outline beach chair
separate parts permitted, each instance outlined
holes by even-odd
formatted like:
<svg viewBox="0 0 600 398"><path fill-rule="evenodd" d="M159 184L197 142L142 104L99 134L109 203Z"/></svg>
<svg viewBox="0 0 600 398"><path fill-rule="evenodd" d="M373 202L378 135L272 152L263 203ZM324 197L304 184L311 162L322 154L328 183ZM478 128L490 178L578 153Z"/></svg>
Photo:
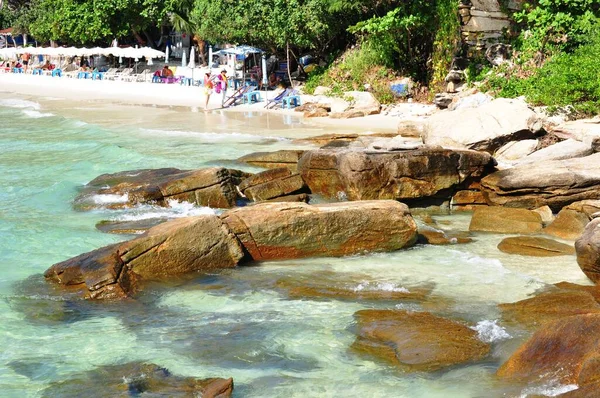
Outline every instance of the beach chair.
<svg viewBox="0 0 600 398"><path fill-rule="evenodd" d="M257 89L253 86L245 86L238 88L235 92L224 101L223 106L226 107L232 106L237 104L238 102L243 100L245 95L250 92L255 90Z"/></svg>
<svg viewBox="0 0 600 398"><path fill-rule="evenodd" d="M117 81L125 81L130 77L133 72L133 68L124 68L120 73L116 74L114 78L110 79L112 80Z"/></svg>
<svg viewBox="0 0 600 398"><path fill-rule="evenodd" d="M290 94L294 90L287 88L282 91L282 92L272 99L267 101L267 103L264 108L270 109L277 105L281 104L284 98Z"/></svg>
<svg viewBox="0 0 600 398"><path fill-rule="evenodd" d="M283 108L291 109L293 104L293 108L301 105L301 98L299 94L296 90L292 90L290 93L282 98L281 104L282 108Z"/></svg>
<svg viewBox="0 0 600 398"><path fill-rule="evenodd" d="M146 69L141 72L136 74L132 74L123 78L124 81L133 82L141 82L146 80L146 75L150 74L151 70L150 69Z"/></svg>
<svg viewBox="0 0 600 398"><path fill-rule="evenodd" d="M120 72L119 68L109 68L104 74L103 79L108 79L110 80L116 76Z"/></svg>

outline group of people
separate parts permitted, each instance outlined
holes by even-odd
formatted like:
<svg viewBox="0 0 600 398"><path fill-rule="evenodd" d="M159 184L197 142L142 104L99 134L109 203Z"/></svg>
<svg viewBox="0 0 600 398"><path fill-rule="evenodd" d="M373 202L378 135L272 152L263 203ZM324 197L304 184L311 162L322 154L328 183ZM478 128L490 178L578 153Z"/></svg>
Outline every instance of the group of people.
<svg viewBox="0 0 600 398"><path fill-rule="evenodd" d="M211 76L210 72L205 72L204 83L204 91L206 99L205 102L205 110L207 110L210 97L214 91L218 94L222 94L221 105L223 108L225 105L226 95L228 84L227 70L223 69L218 76Z"/></svg>

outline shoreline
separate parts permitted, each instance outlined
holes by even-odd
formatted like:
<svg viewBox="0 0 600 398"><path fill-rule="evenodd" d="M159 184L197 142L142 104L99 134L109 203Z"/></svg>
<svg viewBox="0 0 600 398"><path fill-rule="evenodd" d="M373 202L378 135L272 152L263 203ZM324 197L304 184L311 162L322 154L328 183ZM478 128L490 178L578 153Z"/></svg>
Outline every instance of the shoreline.
<svg viewBox="0 0 600 398"><path fill-rule="evenodd" d="M63 77L37 76L22 74L0 73L0 92L49 98L58 98L70 101L100 102L121 105L190 108L192 112L204 112L208 114L220 111L227 113L255 112L265 114L289 115L301 119L304 124L315 127L350 129L359 133L378 132L397 133L399 124L404 121L426 120L427 115L414 114L409 110L406 117L379 114L349 119L334 119L329 117L305 118L301 112L296 112L292 109L265 109L265 100L252 104L243 104L225 108L220 107L221 95L214 93L210 98L208 111L204 111L205 96L202 88L185 86L177 84L157 84L141 82L103 81L83 80ZM302 95L303 102L327 99L327 97L318 97ZM266 99L270 99L277 95L278 91L263 91L260 95L266 95ZM404 104L409 109L423 104Z"/></svg>

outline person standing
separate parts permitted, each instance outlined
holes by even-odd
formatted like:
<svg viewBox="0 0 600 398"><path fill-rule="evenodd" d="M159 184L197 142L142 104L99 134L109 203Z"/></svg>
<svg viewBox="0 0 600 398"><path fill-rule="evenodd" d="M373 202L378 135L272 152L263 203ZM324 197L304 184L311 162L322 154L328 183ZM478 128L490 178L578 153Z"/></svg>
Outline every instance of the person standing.
<svg viewBox="0 0 600 398"><path fill-rule="evenodd" d="M29 60L30 62L31 54L27 52L22 55L22 62L24 66L24 72L26 73L28 68Z"/></svg>
<svg viewBox="0 0 600 398"><path fill-rule="evenodd" d="M211 78L210 73L211 72L207 72L206 74L205 72L204 83L204 91L206 98L205 104L205 108L203 109L207 110L208 108L209 100L212 93L213 92L214 84Z"/></svg>
<svg viewBox="0 0 600 398"><path fill-rule="evenodd" d="M227 70L223 69L218 77L220 86L220 90L222 93L222 99L221 103L222 107L225 107L226 94L228 86Z"/></svg>

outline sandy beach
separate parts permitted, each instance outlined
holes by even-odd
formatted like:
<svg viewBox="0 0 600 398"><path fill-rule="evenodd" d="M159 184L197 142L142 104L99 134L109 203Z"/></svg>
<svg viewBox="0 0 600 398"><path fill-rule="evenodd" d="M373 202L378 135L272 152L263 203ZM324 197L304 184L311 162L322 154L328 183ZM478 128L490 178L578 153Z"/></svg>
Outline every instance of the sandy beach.
<svg viewBox="0 0 600 398"><path fill-rule="evenodd" d="M87 80L63 77L35 76L27 74L2 73L0 77L0 92L13 93L40 98L62 99L75 105L85 101L117 105L139 105L163 107L184 107L193 113L204 112L205 97L203 88L184 86L177 84L159 84L101 80ZM210 97L208 113L224 111L228 113L241 112L248 115L268 113L273 113L302 119L303 124L323 127L329 129L338 129L345 132L396 132L401 120L423 120L428 112L422 112L423 104L400 104L404 107L400 116L376 115L350 119L333 119L328 117L314 118L302 118L302 113L280 108L269 110L265 109L265 99L271 99L277 95L278 91L261 92L262 101L254 104L243 104L223 109L220 104L221 96L215 93ZM316 97L302 95L302 102L332 100L325 97Z"/></svg>

